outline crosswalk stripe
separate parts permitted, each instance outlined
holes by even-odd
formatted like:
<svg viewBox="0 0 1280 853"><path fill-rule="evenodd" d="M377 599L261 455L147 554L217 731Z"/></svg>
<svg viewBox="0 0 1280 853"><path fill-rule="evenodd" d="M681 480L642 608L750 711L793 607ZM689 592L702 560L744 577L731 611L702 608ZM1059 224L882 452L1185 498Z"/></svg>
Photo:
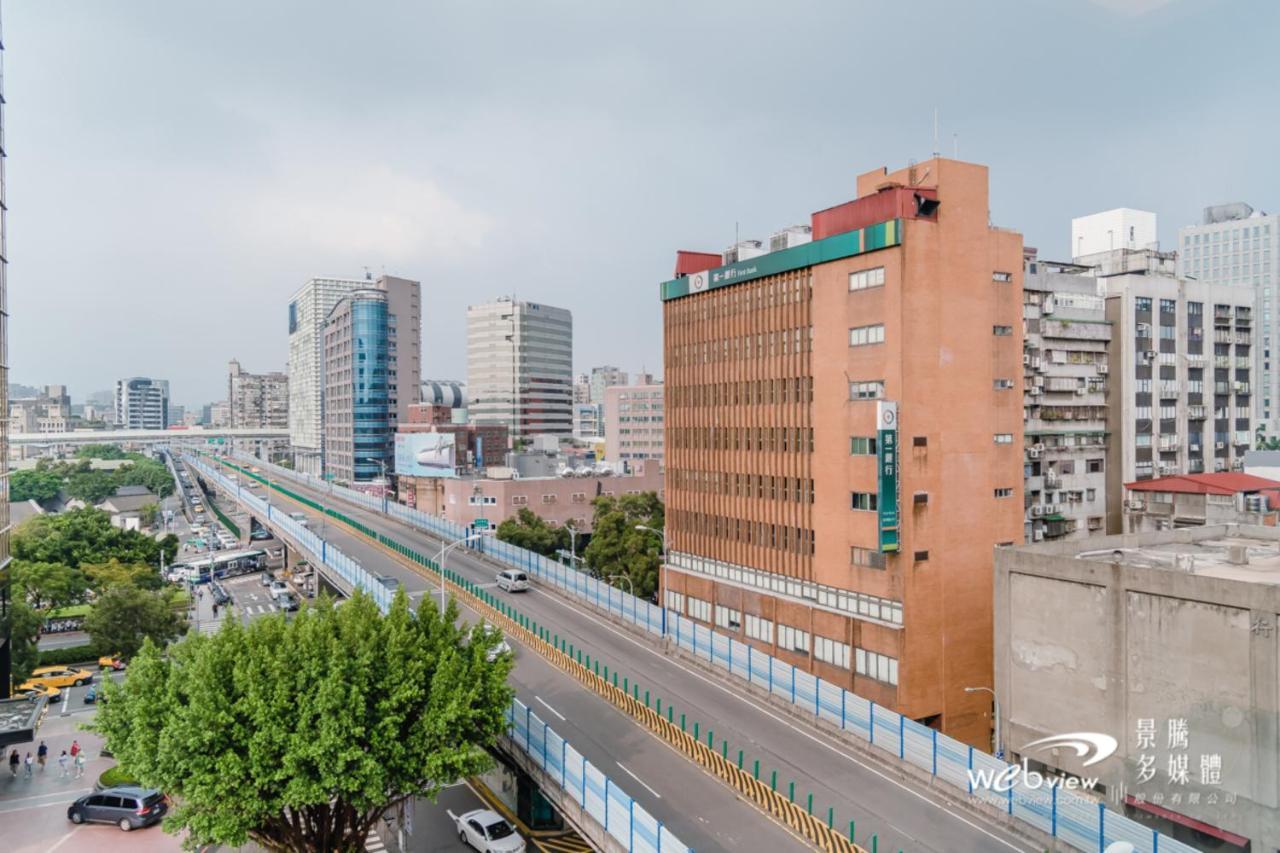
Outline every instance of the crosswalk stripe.
<svg viewBox="0 0 1280 853"><path fill-rule="evenodd" d="M385 845L377 834L375 830L370 829L366 837L365 850L371 853L376 853L387 849Z"/></svg>

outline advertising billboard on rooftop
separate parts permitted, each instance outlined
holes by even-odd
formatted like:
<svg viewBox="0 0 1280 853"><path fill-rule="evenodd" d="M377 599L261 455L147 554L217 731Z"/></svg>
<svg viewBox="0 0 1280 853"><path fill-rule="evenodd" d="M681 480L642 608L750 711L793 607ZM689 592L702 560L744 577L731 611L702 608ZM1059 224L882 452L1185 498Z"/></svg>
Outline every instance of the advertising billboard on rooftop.
<svg viewBox="0 0 1280 853"><path fill-rule="evenodd" d="M395 473L402 476L456 478L455 435L451 433L429 433L397 433L395 439Z"/></svg>

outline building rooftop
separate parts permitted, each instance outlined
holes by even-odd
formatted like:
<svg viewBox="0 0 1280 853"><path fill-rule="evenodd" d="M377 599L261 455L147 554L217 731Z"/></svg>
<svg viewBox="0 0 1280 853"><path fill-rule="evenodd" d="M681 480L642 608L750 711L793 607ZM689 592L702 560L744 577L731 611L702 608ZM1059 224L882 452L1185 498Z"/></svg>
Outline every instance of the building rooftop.
<svg viewBox="0 0 1280 853"><path fill-rule="evenodd" d="M1190 494L1233 495L1240 493L1249 493L1280 488L1280 482L1247 474L1235 472L1217 472L1213 473L1174 475L1153 479L1126 483L1125 488L1132 491L1160 492Z"/></svg>
<svg viewBox="0 0 1280 853"><path fill-rule="evenodd" d="M1158 569L1204 577L1280 586L1280 529L1242 525L1213 525L1203 527L1111 537L1103 537L1071 543L1076 546L1093 544L1094 548L1076 551L1074 558L1131 567ZM1115 547L1097 548L1109 540L1115 540Z"/></svg>

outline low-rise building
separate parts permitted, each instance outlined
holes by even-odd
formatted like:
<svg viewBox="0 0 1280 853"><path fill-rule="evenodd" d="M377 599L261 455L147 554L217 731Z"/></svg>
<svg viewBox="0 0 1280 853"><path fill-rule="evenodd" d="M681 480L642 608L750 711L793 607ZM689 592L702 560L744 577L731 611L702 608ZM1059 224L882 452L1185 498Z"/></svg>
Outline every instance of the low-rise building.
<svg viewBox="0 0 1280 853"><path fill-rule="evenodd" d="M1002 718L999 735L1011 761L1084 784L1132 817L1142 816L1156 830L1199 848L1226 851L1280 849L1280 726L1276 725L1280 692L1280 530L1273 527L1210 524L1203 526L996 549L994 595L995 689ZM1031 744L1052 735L1075 739L1039 746ZM1094 747L1078 753L1079 734L1083 732ZM1111 738L1113 753L1101 751Z"/></svg>
<svg viewBox="0 0 1280 853"><path fill-rule="evenodd" d="M1126 483L1124 503L1125 532L1146 532L1209 524L1232 523L1275 526L1280 505L1280 482L1235 471L1189 475L1178 475Z"/></svg>
<svg viewBox="0 0 1280 853"><path fill-rule="evenodd" d="M588 440L598 438L605 434L605 406L601 403L574 403L573 408L573 438L580 440Z"/></svg>
<svg viewBox="0 0 1280 853"><path fill-rule="evenodd" d="M603 414L606 458L610 463L629 466L638 461L651 460L662 461L664 457L664 390L662 385L649 383L641 385L617 385L606 388Z"/></svg>
<svg viewBox="0 0 1280 853"><path fill-rule="evenodd" d="M158 504L159 498L144 486L122 486L116 489L115 494L98 504L97 508L109 513L111 525L127 530L139 530L144 526L142 518L144 507Z"/></svg>

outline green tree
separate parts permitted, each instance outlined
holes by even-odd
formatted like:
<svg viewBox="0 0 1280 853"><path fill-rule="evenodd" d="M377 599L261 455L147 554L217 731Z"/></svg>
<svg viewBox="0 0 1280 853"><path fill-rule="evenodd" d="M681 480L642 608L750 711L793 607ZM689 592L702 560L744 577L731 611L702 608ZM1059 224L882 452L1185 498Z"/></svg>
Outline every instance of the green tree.
<svg viewBox="0 0 1280 853"><path fill-rule="evenodd" d="M114 474L114 481L117 486L128 485L142 485L160 497L166 497L174 492L173 478L167 466L162 463L139 454L129 454L127 458L132 461L130 465L121 467Z"/></svg>
<svg viewBox="0 0 1280 853"><path fill-rule="evenodd" d="M551 524L526 507L522 507L515 517L504 520L497 528L497 538L516 546L553 558L558 550L568 550L570 546L570 535L567 528Z"/></svg>
<svg viewBox="0 0 1280 853"><path fill-rule="evenodd" d="M511 665L507 655L487 660L493 634L456 625L456 607L451 604L443 620L430 606L414 617L401 591L384 617L368 597L359 595L336 609L326 599L289 620L279 616L259 618L247 626L228 619L217 635L190 634L163 654L149 642L131 662L125 683L107 687L111 701L100 707L93 725L124 768L142 783L168 792L177 804L166 820L167 832L187 831L187 847L209 844L240 846L251 840L275 851L362 851L367 832L388 810L413 797L434 798L443 786L490 767L489 749L502 729L512 693L505 683Z"/></svg>
<svg viewBox="0 0 1280 853"><path fill-rule="evenodd" d="M170 560L179 548L177 538L171 534L159 540L142 533L112 527L108 513L89 507L54 515L40 515L23 522L13 533L11 551L15 559L59 563L75 568L84 563L104 563L114 558L126 564L144 564L157 567L161 548Z"/></svg>
<svg viewBox="0 0 1280 853"><path fill-rule="evenodd" d="M69 475L66 482L66 491L69 496L83 501L88 504L96 505L114 494L118 484L112 472L87 470L77 471Z"/></svg>
<svg viewBox="0 0 1280 853"><path fill-rule="evenodd" d="M630 578L637 597L650 598L658 588L660 557L660 538L655 534L636 529L637 524L662 531L664 524L664 505L655 493L648 492L617 497L603 496L595 499L592 535L584 554L588 566L595 575L603 577L620 575Z"/></svg>
<svg viewBox="0 0 1280 853"><path fill-rule="evenodd" d="M60 563L13 560L10 566L13 599L21 598L37 611L45 611L56 609L81 601L87 589L87 582L80 570Z"/></svg>
<svg viewBox="0 0 1280 853"><path fill-rule="evenodd" d="M39 635L44 622L43 614L29 606L26 602L18 598L14 598L9 603L4 616L0 618L0 629L7 632L10 640L12 677L15 685L25 681L38 664L39 659L38 642Z"/></svg>
<svg viewBox="0 0 1280 853"><path fill-rule="evenodd" d="M140 519L144 526L150 527L155 524L159 516L159 505L156 503L150 503L140 508Z"/></svg>
<svg viewBox="0 0 1280 853"><path fill-rule="evenodd" d="M165 584L156 564L124 563L114 558L102 563L92 564L88 563L82 564L81 569L84 575L95 590L102 592L116 586L128 586L140 589L153 590L159 589Z"/></svg>
<svg viewBox="0 0 1280 853"><path fill-rule="evenodd" d="M63 477L54 471L35 469L14 471L10 477L10 501L34 500L43 505L57 497L63 486Z"/></svg>
<svg viewBox="0 0 1280 853"><path fill-rule="evenodd" d="M84 627L99 654L121 653L126 657L131 657L138 652L147 638L163 646L181 634L185 627L185 614L174 609L169 596L161 591L143 589L130 585L121 584L109 588L97 597L94 607L85 619Z"/></svg>
<svg viewBox="0 0 1280 853"><path fill-rule="evenodd" d="M115 460L127 458L125 454L118 445L110 444L88 444L79 448L76 453L77 458L84 459L92 459Z"/></svg>

